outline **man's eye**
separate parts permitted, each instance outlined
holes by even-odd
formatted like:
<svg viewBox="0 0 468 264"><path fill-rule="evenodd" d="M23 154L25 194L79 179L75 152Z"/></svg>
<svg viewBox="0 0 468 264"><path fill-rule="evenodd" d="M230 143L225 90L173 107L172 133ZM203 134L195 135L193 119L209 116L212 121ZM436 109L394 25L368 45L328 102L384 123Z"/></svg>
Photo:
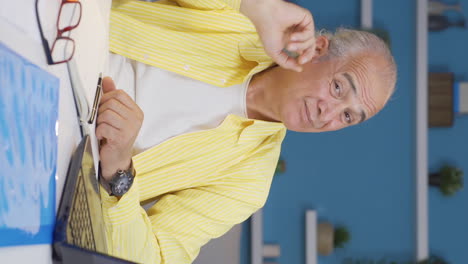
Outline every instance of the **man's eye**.
<svg viewBox="0 0 468 264"><path fill-rule="evenodd" d="M350 112L344 112L344 114L345 120L347 124L351 124L352 122L352 118L350 114L348 113Z"/></svg>
<svg viewBox="0 0 468 264"><path fill-rule="evenodd" d="M334 82L334 91L337 96L337 97L341 97L342 93L342 89L340 85L336 82Z"/></svg>

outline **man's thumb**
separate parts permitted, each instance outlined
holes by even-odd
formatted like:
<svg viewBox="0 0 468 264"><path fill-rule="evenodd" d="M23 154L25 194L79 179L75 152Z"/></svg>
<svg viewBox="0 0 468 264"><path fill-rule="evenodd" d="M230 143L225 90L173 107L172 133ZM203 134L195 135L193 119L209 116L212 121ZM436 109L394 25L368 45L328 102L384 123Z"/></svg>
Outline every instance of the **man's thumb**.
<svg viewBox="0 0 468 264"><path fill-rule="evenodd" d="M104 77L102 81L102 88L104 93L110 92L116 90L116 88L114 82L111 77L107 77L109 76L105 77Z"/></svg>

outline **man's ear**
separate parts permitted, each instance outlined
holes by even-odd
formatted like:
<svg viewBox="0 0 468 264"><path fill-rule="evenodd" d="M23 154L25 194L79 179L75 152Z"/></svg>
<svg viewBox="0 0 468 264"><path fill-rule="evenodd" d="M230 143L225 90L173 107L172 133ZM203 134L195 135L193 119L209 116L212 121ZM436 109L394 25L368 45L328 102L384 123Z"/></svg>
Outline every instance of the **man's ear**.
<svg viewBox="0 0 468 264"><path fill-rule="evenodd" d="M329 44L329 39L325 36L321 35L321 36L316 37L316 40L315 53L312 60L319 58L328 54Z"/></svg>

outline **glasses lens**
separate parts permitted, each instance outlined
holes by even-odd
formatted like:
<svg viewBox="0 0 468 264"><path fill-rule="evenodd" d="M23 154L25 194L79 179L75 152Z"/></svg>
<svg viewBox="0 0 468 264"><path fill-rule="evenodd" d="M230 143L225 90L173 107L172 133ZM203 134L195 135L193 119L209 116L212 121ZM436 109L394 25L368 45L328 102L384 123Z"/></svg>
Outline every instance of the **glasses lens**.
<svg viewBox="0 0 468 264"><path fill-rule="evenodd" d="M68 38L60 38L55 41L51 52L52 58L54 62L59 62L66 61L70 60L73 55L74 51L74 41Z"/></svg>
<svg viewBox="0 0 468 264"><path fill-rule="evenodd" d="M81 14L81 6L79 2L77 1L73 1L75 2L67 2L63 3L60 15L59 14L58 27L59 30L63 30L67 28L71 29L77 26L80 20Z"/></svg>

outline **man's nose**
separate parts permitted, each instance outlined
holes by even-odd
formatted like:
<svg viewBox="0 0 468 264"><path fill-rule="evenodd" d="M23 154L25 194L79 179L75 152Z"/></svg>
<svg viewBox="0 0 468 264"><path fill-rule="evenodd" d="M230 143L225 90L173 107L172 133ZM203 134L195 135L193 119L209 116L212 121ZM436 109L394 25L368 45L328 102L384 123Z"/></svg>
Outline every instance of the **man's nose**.
<svg viewBox="0 0 468 264"><path fill-rule="evenodd" d="M334 119L342 112L344 107L343 103L337 102L332 101L332 100L328 101L320 100L318 104L318 119L323 126Z"/></svg>

